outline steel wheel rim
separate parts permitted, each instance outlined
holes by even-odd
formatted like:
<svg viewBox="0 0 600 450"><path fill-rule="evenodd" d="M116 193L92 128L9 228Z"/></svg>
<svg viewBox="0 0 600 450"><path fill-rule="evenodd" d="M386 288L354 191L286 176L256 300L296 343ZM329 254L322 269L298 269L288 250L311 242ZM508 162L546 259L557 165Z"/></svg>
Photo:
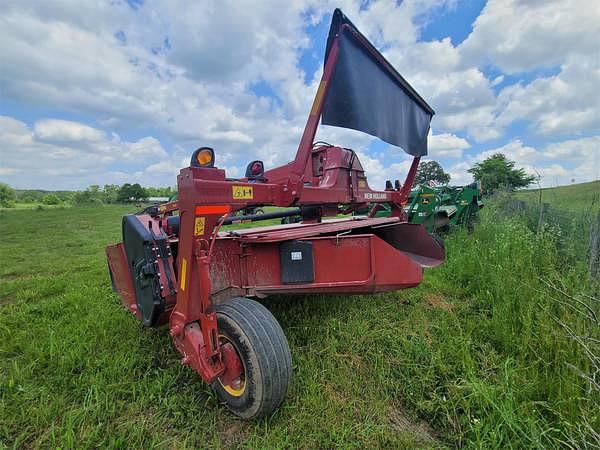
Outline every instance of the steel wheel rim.
<svg viewBox="0 0 600 450"><path fill-rule="evenodd" d="M234 397L240 397L244 394L246 387L246 376L245 378L246 369L245 364L243 360L240 356L238 349L235 345L227 336L220 334L219 339L221 345L228 343L233 347L236 353L242 364L243 368L243 372L238 379L234 380L234 385L230 384L224 384L220 377L218 379L219 383L224 390L230 395Z"/></svg>

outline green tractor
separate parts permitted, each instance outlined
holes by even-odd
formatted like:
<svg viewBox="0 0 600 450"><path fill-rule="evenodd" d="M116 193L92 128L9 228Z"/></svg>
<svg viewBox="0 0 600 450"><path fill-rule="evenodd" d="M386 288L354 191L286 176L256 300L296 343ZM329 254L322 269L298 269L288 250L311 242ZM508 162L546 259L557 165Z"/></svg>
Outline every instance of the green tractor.
<svg viewBox="0 0 600 450"><path fill-rule="evenodd" d="M481 191L479 183L475 182L466 186L447 186L433 187L425 184L419 185L412 189L409 198L409 202L405 209L407 213L409 222L421 224L431 233L438 231L446 231L452 226L465 226L471 231L473 227L473 223L478 210L484 206L481 197ZM389 217L391 212L389 205L380 203L374 217Z"/></svg>

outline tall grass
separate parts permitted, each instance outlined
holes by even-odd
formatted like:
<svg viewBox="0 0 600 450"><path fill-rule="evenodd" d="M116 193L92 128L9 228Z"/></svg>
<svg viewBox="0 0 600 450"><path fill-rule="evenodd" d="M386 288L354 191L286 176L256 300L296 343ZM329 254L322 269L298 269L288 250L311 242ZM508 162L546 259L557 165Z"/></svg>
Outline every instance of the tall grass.
<svg viewBox="0 0 600 450"><path fill-rule="evenodd" d="M498 200L483 211L476 232L470 236L463 230L450 236L447 242L449 258L435 275L435 288L455 298L460 306L460 328L444 336L438 343L446 356L460 362L445 382L448 401L439 405L460 442L486 447L583 447L598 443L600 393L582 375L593 369L590 356L564 327L567 323L571 331L597 350L600 337L598 323L592 319L600 315L599 302L592 298L598 286L588 273L584 249L587 235L579 231L587 216L584 212L574 212L571 221L562 221L550 216L539 232L535 208L527 208L519 214L508 216L503 202ZM456 342L465 343L462 349Z"/></svg>

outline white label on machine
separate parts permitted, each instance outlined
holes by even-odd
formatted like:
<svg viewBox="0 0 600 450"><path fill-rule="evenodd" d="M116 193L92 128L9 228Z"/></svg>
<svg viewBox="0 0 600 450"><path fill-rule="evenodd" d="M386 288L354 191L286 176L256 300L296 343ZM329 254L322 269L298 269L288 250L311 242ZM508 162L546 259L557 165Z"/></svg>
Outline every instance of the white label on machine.
<svg viewBox="0 0 600 450"><path fill-rule="evenodd" d="M293 251L292 253L291 251L291 260L302 260L302 252L297 251Z"/></svg>
<svg viewBox="0 0 600 450"><path fill-rule="evenodd" d="M372 192L365 192L364 195L365 200L375 200L380 199L378 200L383 200L387 199L387 194L385 193L379 193L375 192L371 193Z"/></svg>

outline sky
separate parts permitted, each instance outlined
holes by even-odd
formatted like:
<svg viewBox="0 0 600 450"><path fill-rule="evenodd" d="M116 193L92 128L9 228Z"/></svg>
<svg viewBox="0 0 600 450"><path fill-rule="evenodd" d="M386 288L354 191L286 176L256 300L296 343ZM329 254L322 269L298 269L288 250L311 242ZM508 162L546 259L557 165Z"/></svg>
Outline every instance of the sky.
<svg viewBox="0 0 600 450"><path fill-rule="evenodd" d="M437 112L431 124L428 159L437 160L452 177L451 185L471 182L468 168L499 151L536 176L545 187L600 179L600 2L583 0L502 0L485 2L476 0L335 1L321 0L190 1L186 0L49 0L45 1L3 0L0 14L0 181L17 188L82 189L90 185L139 183L145 186L175 186L178 170L188 164L192 151L202 145L215 148L217 165L231 177L243 176L246 164L260 158L268 169L293 160L321 75L327 33L334 8L340 8ZM356 149L372 188L383 189L385 180L403 179L411 161L401 149L359 132L320 125L317 139Z"/></svg>

